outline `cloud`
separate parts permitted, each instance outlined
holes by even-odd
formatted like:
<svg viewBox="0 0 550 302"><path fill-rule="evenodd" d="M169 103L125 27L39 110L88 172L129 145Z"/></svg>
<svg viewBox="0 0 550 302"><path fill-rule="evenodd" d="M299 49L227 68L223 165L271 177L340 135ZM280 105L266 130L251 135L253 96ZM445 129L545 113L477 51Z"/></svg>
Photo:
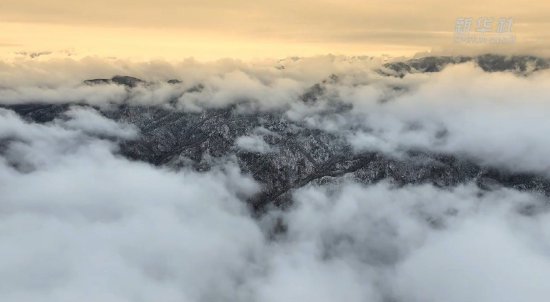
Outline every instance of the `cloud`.
<svg viewBox="0 0 550 302"><path fill-rule="evenodd" d="M98 112L92 109L77 108L75 107L70 109L64 113L69 119L66 121L62 122L62 126L72 129L76 129L81 130L86 133L116 137L124 139L132 139L138 137L139 130L134 125L117 123L98 114Z"/></svg>
<svg viewBox="0 0 550 302"><path fill-rule="evenodd" d="M359 130L349 132L350 143L358 150L377 150L388 153L414 149L465 155L484 164L508 168L512 171L546 173L550 170L545 154L550 153L550 144L547 144L546 134L550 129L550 124L546 118L550 111L550 106L547 101L548 93L546 88L550 82L550 73L543 72L527 78L515 76L509 73L485 73L469 64L450 67L439 74L432 75L410 92L396 96L391 101L381 104L372 98L372 92L353 91L349 98L358 113L347 119L343 127L350 128L353 123L359 124Z"/></svg>
<svg viewBox="0 0 550 302"><path fill-rule="evenodd" d="M11 114L4 112L0 119L4 124L10 124L18 130L8 133L12 139L25 141L25 147L9 142L8 149L17 148L18 154L14 159L12 151L4 154L0 170L2 200L0 210L2 217L0 241L7 247L1 251L0 296L5 301L54 301L85 300L130 301L136 299L160 299L164 301L197 301L205 299L227 299L238 300L239 275L245 271L263 242L260 230L248 215L244 205L236 196L240 194L250 195L259 189L254 182L235 173L233 167L222 167L205 175L189 171L176 173L123 159L114 154L110 141L91 137L87 133L98 133L112 126L112 122L91 116L89 111L72 111L67 122L59 121L45 125L27 124ZM7 165L5 161L38 163L37 155L43 164L23 173Z"/></svg>
<svg viewBox="0 0 550 302"><path fill-rule="evenodd" d="M240 149L251 152L261 153L269 153L275 151L269 144L265 142L262 135L254 134L255 135L244 136L238 137L235 142L236 146Z"/></svg>
<svg viewBox="0 0 550 302"><path fill-rule="evenodd" d="M401 298L411 301L470 301L474 300L493 301L544 301L550 292L546 285L545 280L550 277L550 266L547 259L548 251L534 249L524 242L522 236L500 217L489 216L482 219L471 218L455 229L444 235L435 234L430 242L416 252L399 267L398 283ZM422 277L418 277L418 272L422 272Z"/></svg>
<svg viewBox="0 0 550 302"><path fill-rule="evenodd" d="M119 67L125 70L172 70L184 83L174 84L161 83L161 77L153 74L149 80L157 82L131 89L115 85L88 86L66 80L87 67L90 76L94 67L69 61L61 73L39 84L40 62L36 62L27 81L17 75L2 82L1 103L39 101L61 103L78 101L99 107L73 107L50 122L40 124L24 120L9 109L0 110L0 301L291 301L441 301L545 301L550 294L546 284L550 276L550 224L547 196L505 188L485 191L470 183L446 189L427 185L396 186L384 181L371 185L359 184L345 179L326 185L309 184L292 192L292 205L285 209L271 209L261 217L253 216L245 202L261 190L261 186L236 166L231 156L213 161L211 170L199 172L185 167L177 171L127 159L120 155L117 142L136 139L142 135L134 125L117 122L102 115L101 108L120 103L154 105L175 110L200 110L211 107L235 106L235 114L248 114L252 110L264 110L293 125L323 130L348 141L354 152L379 151L391 156L403 156L410 149L456 154L515 171L546 172L548 150L548 73L537 73L525 78L505 73L488 74L471 65L452 66L437 74L414 74L400 78L384 77L334 57L283 61L285 68L255 67L237 62L220 62L218 67L187 62L190 72L164 65ZM236 147L257 152L273 152L269 138L278 134L259 127L237 140ZM302 102L299 97L318 81L322 87L314 102ZM110 72L116 67L98 66ZM188 91L200 83L204 88ZM525 207L538 209L526 214Z"/></svg>
<svg viewBox="0 0 550 302"><path fill-rule="evenodd" d="M284 278L287 288L293 289L292 284L300 284L299 290L293 298L314 298L319 293L323 293L322 301L331 301L331 295L349 297L354 301L393 299L397 301L438 301L445 299L452 301L512 301L520 297L529 297L529 301L543 301L548 294L548 290L544 285L550 271L546 264L549 248L536 242L547 244L548 234L531 238L540 229L548 230L545 213L535 218L518 215L517 208L523 205L542 202L538 197L510 190L503 190L481 195L475 186L466 185L449 191L427 186L410 186L396 188L384 183L367 187L351 183L345 183L336 187L310 187L300 190L295 197L296 207L285 217L288 224L288 238L279 246L274 247L277 254L273 275L268 278L268 286L277 286ZM340 292L340 279L330 273L342 274L347 286ZM298 281L287 276L297 276ZM281 286L279 291L284 292L285 288Z"/></svg>

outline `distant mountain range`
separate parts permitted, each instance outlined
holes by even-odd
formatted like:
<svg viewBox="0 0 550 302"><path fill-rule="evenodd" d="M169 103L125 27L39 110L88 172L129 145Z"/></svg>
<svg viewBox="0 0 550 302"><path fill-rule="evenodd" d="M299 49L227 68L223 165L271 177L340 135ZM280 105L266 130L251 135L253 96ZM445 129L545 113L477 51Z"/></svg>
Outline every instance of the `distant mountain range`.
<svg viewBox="0 0 550 302"><path fill-rule="evenodd" d="M252 207L259 211L270 205L284 206L288 204L292 191L307 184L337 182L343 179L352 179L364 183L373 183L383 180L388 180L400 186L410 184L428 183L441 187L452 187L472 181L485 191L500 186L539 192L550 197L550 180L542 175L523 173L514 173L499 167L487 166L465 157L454 154L440 154L422 150L408 150L405 158L396 158L380 152L354 152L348 142L337 134L309 127L302 121L291 120L278 110L263 112L240 112L234 105L197 112L183 112L160 106L150 106L131 104L123 104L110 108L96 108L105 116L115 121L133 124L140 130L141 134L138 140L120 142L120 153L129 159L177 169L187 167L202 171L210 169L217 159L233 158L243 170L263 185L262 192L249 201ZM483 55L476 57L428 57L399 62L387 63L377 71L382 75L402 77L412 73L438 72L448 65L473 62L487 72L508 71L522 75L527 75L550 67L548 60L531 56L513 56ZM6 106L28 120L43 123L59 117L73 104L19 104ZM83 82L88 85L118 84L130 89L147 83L143 80L128 76L116 76L110 79L91 79ZM258 136L257 129L262 129L261 137L270 148L271 152L260 152L238 148L237 140L244 136ZM314 85L302 94L301 101L311 105L325 93L325 86L338 80L338 75L331 75L324 81ZM174 85L179 85L179 79L167 81ZM349 110L343 105L333 110ZM525 208L526 213L533 209Z"/></svg>
<svg viewBox="0 0 550 302"><path fill-rule="evenodd" d="M520 74L528 74L550 68L549 60L533 56L507 56L488 54L483 55L474 57L466 56L438 56L426 57L400 62L395 62L384 64L384 68L380 72L390 75L405 76L403 75L410 73L438 72L449 65L470 62L474 63L487 72L498 72L509 71Z"/></svg>

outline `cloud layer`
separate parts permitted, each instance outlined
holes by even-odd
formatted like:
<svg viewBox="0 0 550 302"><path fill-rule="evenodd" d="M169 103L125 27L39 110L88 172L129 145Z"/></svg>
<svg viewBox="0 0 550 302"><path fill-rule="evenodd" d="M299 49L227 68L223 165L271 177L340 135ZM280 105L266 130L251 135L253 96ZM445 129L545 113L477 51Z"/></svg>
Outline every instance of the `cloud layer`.
<svg viewBox="0 0 550 302"><path fill-rule="evenodd" d="M208 171L198 172L186 168L176 171L129 160L118 154L118 142L140 138L136 126L112 121L93 108L73 107L51 122L41 124L25 121L8 109L0 109L0 294L1 301L327 301L546 301L550 293L547 282L550 278L550 221L547 196L504 188L484 192L471 183L445 189L427 185L397 186L385 181L369 186L346 180L324 185L309 184L292 194L293 205L286 210L272 209L259 218L251 215L245 200L261 190L260 185L239 169L230 156ZM63 77L38 85L39 78L6 80L0 94L1 103L78 101L104 107L111 103L159 104L174 110L200 110L234 104L239 112L262 110L281 112L282 119L301 120L307 127L332 132L348 140L355 152L378 151L398 157L411 149L462 154L490 165L548 175L549 134L548 73L539 73L526 78L504 73L488 74L471 65L453 66L438 74L415 74L402 79L385 77L344 62L317 58L300 62L283 62L285 69L241 67L201 67L204 73L194 78L180 75L181 84L158 83L131 89L116 85L90 86L67 82ZM262 138L273 134L260 128L249 136L240 137L235 147L254 152L277 152ZM321 87L313 102L302 102L303 95L318 81ZM200 83L204 88L188 91ZM537 209L526 214L524 208Z"/></svg>

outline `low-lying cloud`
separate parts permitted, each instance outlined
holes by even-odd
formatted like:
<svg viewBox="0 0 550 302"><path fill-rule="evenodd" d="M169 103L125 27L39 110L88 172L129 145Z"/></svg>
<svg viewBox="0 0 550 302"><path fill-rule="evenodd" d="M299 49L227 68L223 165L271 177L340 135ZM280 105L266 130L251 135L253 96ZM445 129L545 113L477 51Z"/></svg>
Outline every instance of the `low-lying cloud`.
<svg viewBox="0 0 550 302"><path fill-rule="evenodd" d="M253 216L245 202L261 190L261 185L240 170L230 157L222 160L208 171L199 172L186 168L176 171L126 159L119 152L118 142L139 139L139 130L133 125L115 122L93 108L73 107L52 121L40 124L24 120L9 109L0 109L0 300L5 301L353 301L546 301L550 293L547 282L550 278L550 221L547 196L505 188L485 191L470 183L446 189L427 185L397 186L387 181L369 186L346 180L323 185L309 184L295 191L289 209L272 209L260 217ZM173 110L200 110L234 104L237 113L266 110L281 113L281 118L298 121L311 128L330 132L346 139L355 152L376 151L398 157L412 149L465 155L485 164L548 175L549 134L550 130L548 96L549 74L542 72L525 78L505 73L485 73L473 65L452 66L437 74L412 74L401 79L384 77L372 71L343 68L341 62L325 70L336 73L338 79L310 75L313 66L331 66L327 62L305 61L300 68L272 69L238 68L214 74L208 65L201 81L181 78L183 84L158 83L131 89L118 85L95 85L51 83L47 85L2 83L0 103L50 102L54 103L79 102L101 107L119 103L155 104ZM273 134L262 128L237 140L235 148L258 153L275 152L263 138ZM299 99L308 88L324 78L322 92L312 104ZM204 88L188 91L200 83Z"/></svg>

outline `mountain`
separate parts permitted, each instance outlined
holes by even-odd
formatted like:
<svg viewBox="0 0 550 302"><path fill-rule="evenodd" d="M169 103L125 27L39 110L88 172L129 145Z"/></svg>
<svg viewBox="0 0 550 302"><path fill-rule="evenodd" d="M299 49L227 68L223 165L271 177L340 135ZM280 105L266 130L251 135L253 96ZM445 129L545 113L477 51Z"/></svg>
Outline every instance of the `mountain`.
<svg viewBox="0 0 550 302"><path fill-rule="evenodd" d="M122 76L118 75L116 76L115 76L110 79L94 79L86 80L85 79L84 84L91 85L112 84L122 85L126 86L130 88L133 88L140 84L144 84L146 82L142 80L141 79L129 76Z"/></svg>
<svg viewBox="0 0 550 302"><path fill-rule="evenodd" d="M487 72L495 72L510 71L519 74L529 74L538 71L548 69L550 66L549 60L543 58L532 56L507 56L490 54L487 54L474 57L464 56L433 56L413 59L402 62L393 62L385 64L379 72L386 75L395 75L401 77L409 73L437 72L441 71L447 66L451 64L459 64L468 62L472 62Z"/></svg>
<svg viewBox="0 0 550 302"><path fill-rule="evenodd" d="M244 173L248 173L263 186L262 192L249 201L252 207L259 212L272 205L283 206L288 205L292 191L311 183L328 183L351 179L364 183L375 183L382 180L388 180L398 186L426 183L449 188L472 182L486 191L499 186L537 192L550 196L550 178L532 173L516 173L501 167L485 165L463 155L435 153L424 150L406 150L404 157L396 157L380 152L355 152L350 144L341 136L329 131L309 127L304 121L290 119L280 110L253 112L243 112L234 105L194 112L181 111L159 105L151 106L132 104L122 104L106 108L95 108L106 117L115 121L136 125L141 134L138 140L120 141L120 154L130 159L175 169L188 167L201 171L209 170L218 160L227 159L235 160ZM548 61L537 57L484 55L477 57L429 57L385 64L380 72L389 76L403 76L409 73L428 72L440 72L446 65L473 62L487 72L504 71L526 74L549 68ZM90 106L82 104L19 104L5 106L30 121L45 123L61 116L71 106ZM337 75L331 75L326 80L316 84L302 94L300 100L306 104L311 104L326 93L325 86L340 81ZM84 81L86 85L118 84L133 88L146 82L130 76L116 76L110 79L94 79ZM241 137L262 138L266 150L238 147ZM335 111L349 110L348 105L335 103L329 109ZM169 80L170 84L179 85L179 80Z"/></svg>

